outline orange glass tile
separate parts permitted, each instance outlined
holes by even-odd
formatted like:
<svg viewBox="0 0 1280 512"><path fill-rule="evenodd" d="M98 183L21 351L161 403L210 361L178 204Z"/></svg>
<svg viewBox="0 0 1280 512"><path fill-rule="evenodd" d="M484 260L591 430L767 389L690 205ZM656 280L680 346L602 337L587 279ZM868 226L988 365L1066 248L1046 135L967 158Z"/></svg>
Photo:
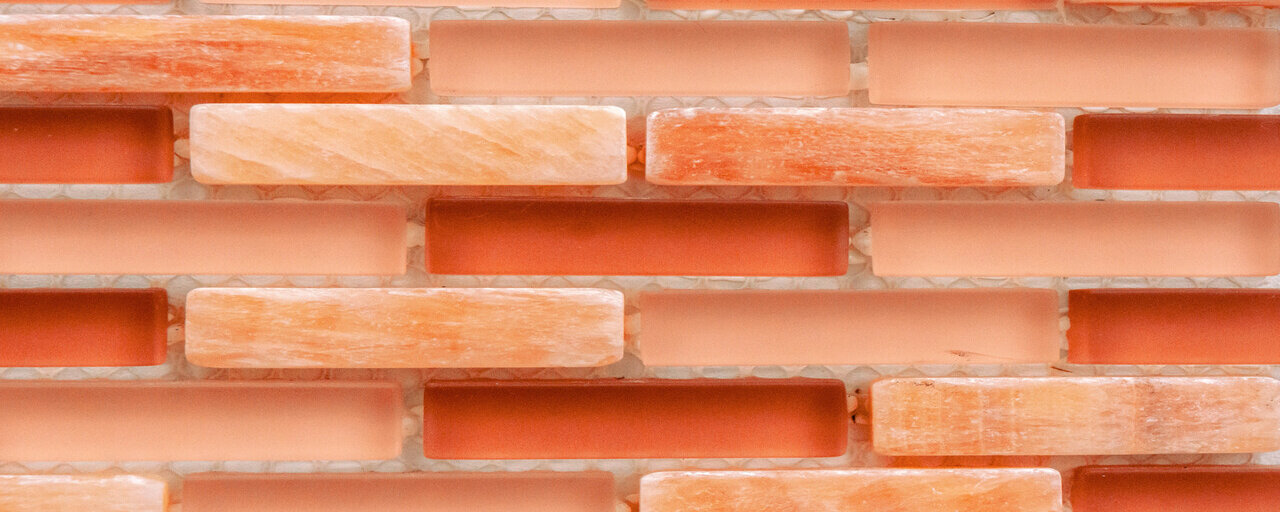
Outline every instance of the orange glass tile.
<svg viewBox="0 0 1280 512"><path fill-rule="evenodd" d="M667 290L639 294L641 324L639 354L647 366L794 365L1033 363L1057 363L1060 349L1058 295L1051 289L912 289L848 291L808 290Z"/></svg>
<svg viewBox="0 0 1280 512"><path fill-rule="evenodd" d="M1255 109L1280 104L1280 34L1272 29L1103 25L1072 25L1029 23L892 22L871 24L868 53L870 102L881 105L1018 106L1069 107L1082 106Z"/></svg>
<svg viewBox="0 0 1280 512"><path fill-rule="evenodd" d="M843 96L849 92L851 53L847 24L840 22L722 21L600 21L435 20L429 25L431 55L428 64L432 91L443 96L666 96L670 95L773 96Z"/></svg>
<svg viewBox="0 0 1280 512"><path fill-rule="evenodd" d="M608 365L623 357L624 306L622 292L601 289L515 288L416 289L412 288L353 289L349 288L200 288L187 294L185 354L194 365L222 368L362 368L587 367Z"/></svg>
<svg viewBox="0 0 1280 512"><path fill-rule="evenodd" d="M168 321L167 294L164 289L104 289L86 290L64 289L0 289L0 346L0 367L146 366L163 364L166 358Z"/></svg>
<svg viewBox="0 0 1280 512"><path fill-rule="evenodd" d="M364 203L114 200L0 200L0 272L19 274L219 274L344 275L357 274L388 275L404 273L406 265L406 235L404 210L395 205Z"/></svg>
<svg viewBox="0 0 1280 512"><path fill-rule="evenodd" d="M1221 202L921 202L879 202L871 205L872 268L877 276L1248 276L1280 274L1280 207L1273 203Z"/></svg>
<svg viewBox="0 0 1280 512"><path fill-rule="evenodd" d="M755 470L743 471L674 471L653 473L643 476L640 486L640 512L737 512L742 511L839 512L1059 512L1062 508L1062 482L1058 471L1045 468L940 468L918 469L891 468L856 469Z"/></svg>
<svg viewBox="0 0 1280 512"><path fill-rule="evenodd" d="M512 512L615 512L616 498L613 475L604 471L570 472L535 471L527 472L449 472L426 473L286 474L199 473L184 477L182 508L184 512L390 512Z"/></svg>
<svg viewBox="0 0 1280 512"><path fill-rule="evenodd" d="M15 461L127 461L324 460L390 459L400 455L403 416L400 386L390 382L334 382L102 381L11 381L0 383L0 459Z"/></svg>
<svg viewBox="0 0 1280 512"><path fill-rule="evenodd" d="M1054 185L1062 181L1065 170L1065 131L1063 118L1057 113L986 109L788 108L687 108L655 111L648 118L645 168L647 181L665 185L916 186L1025 186Z"/></svg>
<svg viewBox="0 0 1280 512"><path fill-rule="evenodd" d="M34 92L395 92L410 89L411 58L408 22L400 18L365 16L146 16L124 15L2 15L0 23L0 90Z"/></svg>
<svg viewBox="0 0 1280 512"><path fill-rule="evenodd" d="M1280 450L1280 411L1273 406L1280 400L1280 381L1264 377L1079 377L939 378L890 378L875 382L871 388L871 430L876 453L897 456L1028 455L1105 455L1187 453L1248 453Z"/></svg>
<svg viewBox="0 0 1280 512"><path fill-rule="evenodd" d="M168 505L168 491L166 482L157 478L129 475L102 476L98 475L68 475L34 474L30 475L0 475L0 510L16 512L166 512Z"/></svg>
<svg viewBox="0 0 1280 512"><path fill-rule="evenodd" d="M1065 0L1065 4L1092 5L1135 5L1166 6L1170 5L1181 6L1280 6L1280 1L1274 0Z"/></svg>
<svg viewBox="0 0 1280 512"><path fill-rule="evenodd" d="M600 380L470 381L430 381L425 386L423 441L426 457L434 459L731 458L740 457L830 457L845 453L849 420L845 389L842 381L829 379L656 380Z"/></svg>
<svg viewBox="0 0 1280 512"><path fill-rule="evenodd" d="M603 275L843 275L848 265L848 205L835 202L673 201L586 199L479 198L475 199L431 199L427 206L427 272L442 274Z"/></svg>
<svg viewBox="0 0 1280 512"><path fill-rule="evenodd" d="M1248 512L1271 512L1280 509L1280 468L1272 467L1211 465L1136 466L1084 466L1075 471L1071 495L1072 510L1076 512L1192 512L1215 511Z"/></svg>
<svg viewBox="0 0 1280 512"><path fill-rule="evenodd" d="M0 109L0 160L0 183L85 184L119 184L164 183L173 179L173 130L172 115L168 107L124 106L7 106Z"/></svg>
<svg viewBox="0 0 1280 512"><path fill-rule="evenodd" d="M1244 289L1085 289L1069 291L1069 362L1084 364L1280 364L1280 291Z"/></svg>
<svg viewBox="0 0 1280 512"><path fill-rule="evenodd" d="M1280 160L1280 116L1248 115L1152 114L1087 114L1075 118L1073 133L1073 185L1078 188L1118 189L1249 190L1280 190L1280 174L1274 165Z"/></svg>
<svg viewBox="0 0 1280 512"><path fill-rule="evenodd" d="M1051 10L1057 7L1057 0L650 0L645 3L651 9L665 10L726 9L746 9L761 10L794 9L849 10L853 9L870 10L882 9L886 10L909 9L942 10Z"/></svg>

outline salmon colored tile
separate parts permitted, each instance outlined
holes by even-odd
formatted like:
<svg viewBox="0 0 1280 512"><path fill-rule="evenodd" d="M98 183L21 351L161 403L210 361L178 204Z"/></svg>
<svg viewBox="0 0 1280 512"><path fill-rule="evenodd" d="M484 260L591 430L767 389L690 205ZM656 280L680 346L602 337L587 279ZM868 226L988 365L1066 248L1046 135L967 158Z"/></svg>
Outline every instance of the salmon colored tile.
<svg viewBox="0 0 1280 512"><path fill-rule="evenodd" d="M428 473L276 474L198 473L184 477L182 511L189 512L409 512L512 512L615 512L616 497L613 474L602 471L572 472L449 472Z"/></svg>
<svg viewBox="0 0 1280 512"><path fill-rule="evenodd" d="M985 109L769 108L737 109L691 108L656 111L649 116L646 147L646 179L660 185L920 186L1022 186L1055 185L1063 180L1065 161L1065 131L1063 118L1057 113Z"/></svg>
<svg viewBox="0 0 1280 512"><path fill-rule="evenodd" d="M640 512L736 512L740 511L839 512L939 512L1059 512L1062 508L1061 477L1056 470L1044 468L924 469L877 468L869 469L756 470L746 471L678 471L653 473L643 477L640 486Z"/></svg>
<svg viewBox="0 0 1280 512"><path fill-rule="evenodd" d="M363 274L390 275L406 271L406 235L404 210L394 205L373 203L114 200L0 200L0 272L18 274L324 274L340 275Z"/></svg>
<svg viewBox="0 0 1280 512"><path fill-rule="evenodd" d="M477 198L473 199L431 199L427 206L426 269L435 274L595 275L842 275L848 270L848 205L836 202L677 201L578 199Z"/></svg>
<svg viewBox="0 0 1280 512"><path fill-rule="evenodd" d="M168 319L167 293L162 289L104 289L84 290L62 289L5 289L0 292L0 367L146 366L163 364L166 358Z"/></svg>
<svg viewBox="0 0 1280 512"><path fill-rule="evenodd" d="M1256 190L1280 189L1280 173L1275 172L1275 162L1280 159L1280 116L1248 115L1152 114L1086 114L1075 118L1073 133L1073 185L1078 188L1119 189Z"/></svg>
<svg viewBox="0 0 1280 512"><path fill-rule="evenodd" d="M1076 512L1199 512L1203 511L1270 512L1280 508L1280 468L1273 467L1204 465L1206 466L1087 466L1076 469L1071 494L1072 509Z"/></svg>
<svg viewBox="0 0 1280 512"><path fill-rule="evenodd" d="M872 270L880 276L1247 276L1280 274L1280 207L1271 203L1221 202L918 202L879 202L871 205Z"/></svg>
<svg viewBox="0 0 1280 512"><path fill-rule="evenodd" d="M590 21L437 20L430 23L430 85L434 93L445 96L679 96L702 95L737 96L842 96L849 93L851 50L847 25L841 22L728 21Z"/></svg>
<svg viewBox="0 0 1280 512"><path fill-rule="evenodd" d="M893 22L872 24L869 33L869 91L872 104L888 105L1013 106L1074 107L1082 106L1257 109L1280 103L1280 33L1270 29L1109 25L1071 25L1028 23Z"/></svg>
<svg viewBox="0 0 1280 512"><path fill-rule="evenodd" d="M1058 294L1051 289L910 289L843 291L816 290L670 290L640 293L639 302L641 325L639 348L641 358L647 366L795 365L1053 363L1059 360L1060 344Z"/></svg>
<svg viewBox="0 0 1280 512"><path fill-rule="evenodd" d="M162 480L150 477L127 475L104 476L92 475L0 475L0 510L19 512L26 511L77 512L165 512L168 505L167 484Z"/></svg>
<svg viewBox="0 0 1280 512"><path fill-rule="evenodd" d="M0 159L6 163L0 170L0 183L57 183L112 184L166 183L173 178L173 130L172 115L168 107L128 106L7 106L0 109Z"/></svg>
<svg viewBox="0 0 1280 512"><path fill-rule="evenodd" d="M399 18L364 16L146 16L124 15L5 15L0 19L0 90L38 92L397 92L410 89L410 59L409 23Z"/></svg>
<svg viewBox="0 0 1280 512"><path fill-rule="evenodd" d="M12 461L127 461L322 460L389 459L400 455L403 413L400 386L391 382L309 382L129 381L12 381L0 383L0 459Z"/></svg>
<svg viewBox="0 0 1280 512"><path fill-rule="evenodd" d="M1225 6L1280 6L1280 1L1274 0L1066 0L1067 5L1073 4L1088 5L1092 4L1111 5L1150 5L1155 6L1168 5Z"/></svg>
<svg viewBox="0 0 1280 512"><path fill-rule="evenodd" d="M1079 377L939 378L892 378L874 382L871 391L871 427L875 452L895 456L1006 455L1104 455L1186 453L1247 453L1280 450L1280 412L1274 406L1280 399L1280 381L1264 377Z"/></svg>
<svg viewBox="0 0 1280 512"><path fill-rule="evenodd" d="M845 10L858 9L869 10L882 9L973 10L1051 10L1057 7L1056 0L650 0L645 3L650 9L669 10L719 9L751 9L755 10L800 9Z"/></svg>
<svg viewBox="0 0 1280 512"><path fill-rule="evenodd" d="M845 453L849 418L844 383L834 379L644 380L589 380L477 381L429 381L425 387L423 441L426 457L434 459L531 459L828 457Z"/></svg>
<svg viewBox="0 0 1280 512"><path fill-rule="evenodd" d="M186 307L186 356L195 365L223 368L583 367L600 366L615 362L623 356L624 302L622 292L598 289L508 288L433 289L201 288L188 293Z"/></svg>
<svg viewBox="0 0 1280 512"><path fill-rule="evenodd" d="M1070 329L1066 332L1069 343L1068 362L1082 364L1280 364L1280 291L1243 289L1086 289L1070 291Z"/></svg>
<svg viewBox="0 0 1280 512"><path fill-rule="evenodd" d="M627 178L626 112L615 106L360 105L310 104L205 104L191 108L191 170L196 180L208 184L438 185L599 185L623 183Z"/></svg>
<svg viewBox="0 0 1280 512"><path fill-rule="evenodd" d="M422 7L431 6L470 8L492 8L496 7L517 8L555 8L610 9L620 7L621 0L343 0L343 5L394 6ZM333 5L335 0L213 0L203 3L220 4L292 5Z"/></svg>

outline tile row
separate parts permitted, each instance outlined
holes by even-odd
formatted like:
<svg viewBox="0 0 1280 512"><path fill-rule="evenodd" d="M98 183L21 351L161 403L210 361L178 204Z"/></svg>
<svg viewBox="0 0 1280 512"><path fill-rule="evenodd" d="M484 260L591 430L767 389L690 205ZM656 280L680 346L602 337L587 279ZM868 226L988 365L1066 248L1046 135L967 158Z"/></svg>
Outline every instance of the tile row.
<svg viewBox="0 0 1280 512"><path fill-rule="evenodd" d="M613 363L624 357L624 321L643 325L636 352L647 366L1051 364L1060 360L1060 311L1057 293L1046 289L908 289L869 291L713 291L667 290L639 294L639 317L625 320L622 293L603 289L531 288L416 289L200 288L187 295L185 314L185 356L192 364L216 368L509 368L594 367ZM1280 291L1258 289L1082 289L1069 292L1067 362L1077 364L1280 364ZM160 365L166 361L168 318L166 293L159 289L126 290L0 289L0 346L0 367L84 367Z"/></svg>
<svg viewBox="0 0 1280 512"><path fill-rule="evenodd" d="M425 270L435 274L477 275L605 275L840 276L850 271L850 210L844 202L679 201L543 198L430 198L425 209ZM871 269L877 276L1266 276L1280 273L1280 205L1267 202L897 202L869 204ZM300 202L58 200L0 200L0 274L104 274L397 275L406 272L409 234L424 227L407 223L403 207L381 203Z"/></svg>
<svg viewBox="0 0 1280 512"><path fill-rule="evenodd" d="M412 54L408 21L391 17L35 15L0 15L0 90L39 92L398 92L411 88L415 58L426 57L432 92L444 96L846 96L855 84L851 78L852 50L848 24L839 22L559 21L438 20L429 25L430 56ZM884 105L947 106L1096 106L1260 109L1280 103L1280 32L1270 29L1148 26L893 22L870 25L866 81L872 103Z"/></svg>
<svg viewBox="0 0 1280 512"><path fill-rule="evenodd" d="M794 379L428 381L421 406L421 453L432 459L804 458L842 456L848 451L851 409L858 405L838 379ZM383 460L401 457L409 423L399 384L391 382L183 381L15 381L0 383L0 458L11 461L86 461ZM1265 377L958 377L954 378L884 378L871 384L868 411L873 451L888 456L1093 455L1268 452L1280 449L1280 381Z"/></svg>
<svg viewBox="0 0 1280 512"><path fill-rule="evenodd" d="M856 469L668 471L647 474L639 481L639 512L720 512L746 510L877 512L888 509L903 512L1061 512L1063 504L1062 476L1055 470L1046 468L870 468ZM181 507L184 512L447 512L451 511L504 512L515 509L537 512L617 512L614 477L606 472L533 472L448 473L298 474L198 473L182 477ZM1268 512L1280 507L1280 469L1262 466L1117 466L1084 466L1073 470L1070 503L1077 512L1192 512L1227 508L1236 512ZM0 508L55 509L64 512L165 512L170 502L166 481L145 475L0 475Z"/></svg>
<svg viewBox="0 0 1280 512"><path fill-rule="evenodd" d="M335 105L305 104L207 104L194 107L190 115L190 159L193 178L210 185L608 185L627 181L629 161L625 113L617 107L573 106ZM773 109L694 108L656 111L649 116L644 156L646 180L659 185L822 186L1052 186L1064 180L1066 136L1062 117L1056 113L990 109L868 108L783 108ZM1078 188L1231 190L1280 189L1271 165L1280 151L1280 115L1088 114L1074 118L1074 186ZM171 111L161 107L28 106L0 108L0 155L8 164L0 172L1 183L115 184L162 183L173 179L173 124Z"/></svg>
<svg viewBox="0 0 1280 512"><path fill-rule="evenodd" d="M645 5L651 10L702 10L706 9L767 10L784 9L867 10L1054 10L1062 4L1069 6L1179 6L1192 5L1208 7L1231 6L1280 6L1278 0L1064 0L959 0L646 0ZM555 8L592 8L597 9L618 8L622 3L618 0L344 0L341 5L418 6L428 7L447 6L466 8L511 8L532 7ZM333 0L211 0L202 3L215 4L325 5L333 5ZM168 4L171 0L75 0L73 4L109 3L114 4ZM23 3L56 3L49 0L37 0Z"/></svg>

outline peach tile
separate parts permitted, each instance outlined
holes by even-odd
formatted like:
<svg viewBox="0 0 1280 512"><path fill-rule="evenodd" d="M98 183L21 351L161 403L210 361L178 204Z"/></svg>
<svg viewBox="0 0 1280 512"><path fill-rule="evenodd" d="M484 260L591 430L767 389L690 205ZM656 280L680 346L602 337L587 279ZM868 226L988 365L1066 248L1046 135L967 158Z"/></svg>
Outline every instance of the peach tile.
<svg viewBox="0 0 1280 512"><path fill-rule="evenodd" d="M702 95L739 96L842 96L849 93L851 50L847 25L841 22L725 21L601 21L434 20L429 27L431 55L428 63L432 91L443 96L679 96Z"/></svg>
<svg viewBox="0 0 1280 512"><path fill-rule="evenodd" d="M893 378L876 381L871 388L871 425L874 449L878 454L900 456L1001 455L1106 455L1184 453L1247 453L1280 450L1280 412L1274 406L1280 399L1280 381L1264 377L1000 377L992 378Z"/></svg>
<svg viewBox="0 0 1280 512"><path fill-rule="evenodd" d="M755 10L800 9L830 10L875 9L978 10L1051 10L1057 7L1057 0L650 0L645 3L651 9L665 10L724 9L751 9Z"/></svg>
<svg viewBox="0 0 1280 512"><path fill-rule="evenodd" d="M667 290L639 294L641 326L638 349L646 366L803 365L1029 363L1053 363L1059 361L1060 343L1058 294L1051 289L908 289L844 291L820 290Z"/></svg>
<svg viewBox="0 0 1280 512"><path fill-rule="evenodd" d="M869 33L869 101L879 105L1020 106L1067 107L1082 106L1257 109L1280 103L1280 34L1272 29L1104 25L1071 25L1028 23L893 22L872 24Z"/></svg>
<svg viewBox="0 0 1280 512"><path fill-rule="evenodd" d="M1197 276L1268 275L1280 273L1280 207L1273 203L1219 202L921 202L879 202L871 205L872 270L879 276Z"/></svg>
<svg viewBox="0 0 1280 512"><path fill-rule="evenodd" d="M426 269L437 274L609 275L842 275L848 270L848 205L836 202L683 201L527 198L469 198L465 199L431 199L427 206Z"/></svg>
<svg viewBox="0 0 1280 512"><path fill-rule="evenodd" d="M163 480L149 477L129 475L101 476L97 475L0 475L0 510L19 512L25 511L74 512L165 512L168 505L167 485Z"/></svg>
<svg viewBox="0 0 1280 512"><path fill-rule="evenodd" d="M447 472L328 474L267 474L199 473L184 478L182 511L189 512L454 512L465 510L471 512L615 512L616 497L613 474L601 471L573 472L532 471L528 472Z"/></svg>
<svg viewBox="0 0 1280 512"><path fill-rule="evenodd" d="M1122 189L1253 190L1280 190L1280 174L1275 172L1274 165L1280 157L1280 116L1250 115L1154 114L1086 114L1075 118L1073 133L1073 185L1078 188Z"/></svg>
<svg viewBox="0 0 1280 512"><path fill-rule="evenodd" d="M171 180L173 175L174 145L172 115L168 107L134 106L4 106L0 111L0 159L6 163L0 170L0 182L58 184L70 183L109 184L165 183Z"/></svg>
<svg viewBox="0 0 1280 512"><path fill-rule="evenodd" d="M0 15L0 90L32 92L395 92L410 89L410 47L408 22L399 18L363 16L190 16L60 15Z"/></svg>
<svg viewBox="0 0 1280 512"><path fill-rule="evenodd" d="M168 321L167 293L162 289L0 289L0 348L0 367L146 366L163 364L166 360Z"/></svg>
<svg viewBox="0 0 1280 512"><path fill-rule="evenodd" d="M1084 289L1069 291L1069 362L1082 364L1280 364L1280 291L1244 289Z"/></svg>
<svg viewBox="0 0 1280 512"><path fill-rule="evenodd" d="M1063 118L1057 113L985 109L773 108L688 108L657 111L649 115L646 146L646 179L660 185L919 186L1021 186L1054 185L1062 181L1065 170L1065 131Z"/></svg>
<svg viewBox="0 0 1280 512"><path fill-rule="evenodd" d="M623 294L617 291L597 289L508 288L436 289L200 288L188 293L186 313L186 357L196 365L225 368L561 367L601 366L620 360L623 354Z"/></svg>
<svg viewBox="0 0 1280 512"><path fill-rule="evenodd" d="M498 7L515 8L565 8L588 9L610 9L620 7L621 0L343 0L343 5L427 7L451 7L483 9ZM334 0L212 0L203 3L218 4L285 5L334 5Z"/></svg>
<svg viewBox="0 0 1280 512"><path fill-rule="evenodd" d="M0 200L0 272L18 274L274 274L391 275L405 272L407 255L405 213L399 206L372 203L115 200Z"/></svg>
<svg viewBox="0 0 1280 512"><path fill-rule="evenodd" d="M208 184L436 185L599 185L623 183L627 178L626 114L621 108L605 106L358 105L283 104L205 104L191 109L191 169L196 180Z"/></svg>
<svg viewBox="0 0 1280 512"><path fill-rule="evenodd" d="M1195 512L1219 510L1237 512L1271 512L1280 508L1280 467L1198 465L1194 466L1171 466L1087 466L1076 469L1071 495L1072 509L1076 512Z"/></svg>
<svg viewBox="0 0 1280 512"><path fill-rule="evenodd" d="M322 460L387 459L399 456L402 437L403 407L399 385L392 382L351 382L85 381L11 381L0 383L0 459L12 461L125 461Z"/></svg>
<svg viewBox="0 0 1280 512"><path fill-rule="evenodd" d="M423 445L428 459L726 458L730 457L830 457L845 453L849 420L844 383L834 379L632 380L592 380L468 381L428 381L424 401Z"/></svg>
<svg viewBox="0 0 1280 512"><path fill-rule="evenodd" d="M736 512L740 511L839 512L939 512L1059 512L1062 508L1061 477L1057 471L1045 468L923 469L857 469L759 470L743 471L679 471L652 473L643 477L640 490L640 512Z"/></svg>

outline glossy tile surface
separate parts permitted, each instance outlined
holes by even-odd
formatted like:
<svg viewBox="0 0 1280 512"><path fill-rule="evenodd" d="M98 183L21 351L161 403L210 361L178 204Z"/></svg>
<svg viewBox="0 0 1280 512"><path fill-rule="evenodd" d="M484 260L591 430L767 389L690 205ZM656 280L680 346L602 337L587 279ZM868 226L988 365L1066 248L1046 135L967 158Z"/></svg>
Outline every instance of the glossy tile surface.
<svg viewBox="0 0 1280 512"><path fill-rule="evenodd" d="M651 9L674 10L686 10L703 9L708 10L733 9L744 10L807 9L840 10L865 9L872 10L882 9L887 10L908 9L944 10L1047 10L1056 8L1055 0L651 0L645 4Z"/></svg>
<svg viewBox="0 0 1280 512"><path fill-rule="evenodd" d="M872 269L879 276L1246 276L1280 274L1280 207L1270 202L967 202L963 201L931 202L894 201L874 203L870 206Z"/></svg>
<svg viewBox="0 0 1280 512"><path fill-rule="evenodd" d="M967 469L867 469L756 470L746 471L678 471L651 473L641 479L640 512L733 512L745 510L803 512L882 512L888 510L904 512L1056 512L1062 509L1061 477L1056 470L1035 468Z"/></svg>
<svg viewBox="0 0 1280 512"><path fill-rule="evenodd" d="M1085 364L1280 364L1280 291L1255 289L1082 289L1070 291L1069 308L1070 328L1067 332L1069 347L1068 362Z"/></svg>
<svg viewBox="0 0 1280 512"><path fill-rule="evenodd" d="M848 216L846 204L834 202L683 201L582 199L471 198L467 199L431 199L427 205L426 271L438 274L592 275L839 275L846 272L848 263Z"/></svg>
<svg viewBox="0 0 1280 512"><path fill-rule="evenodd" d="M2 15L0 23L0 90L44 92L397 92L410 88L410 47L408 23L400 18L360 16L146 16L124 15Z"/></svg>
<svg viewBox="0 0 1280 512"><path fill-rule="evenodd" d="M0 161L6 162L0 169L0 183L83 184L122 184L165 183L173 178L174 142L172 114L168 107L131 106L4 106L0 111Z"/></svg>
<svg viewBox="0 0 1280 512"><path fill-rule="evenodd" d="M61 367L146 366L163 364L166 358L168 322L168 307L167 294L164 289L0 289L0 357L0 367Z"/></svg>
<svg viewBox="0 0 1280 512"><path fill-rule="evenodd" d="M1075 512L1194 512L1228 510L1236 512L1264 512L1276 510L1280 505L1280 469L1274 467L1213 465L1191 466L1087 466L1076 469L1071 496L1072 507Z"/></svg>
<svg viewBox="0 0 1280 512"><path fill-rule="evenodd" d="M849 91L849 65L851 61L848 28L840 22L714 21L675 21L435 20L430 25L431 57L428 64L432 91L443 96L683 96L706 95L741 96L843 96Z"/></svg>
<svg viewBox="0 0 1280 512"><path fill-rule="evenodd" d="M201 288L187 295L185 354L194 365L222 368L277 368L562 367L602 366L620 360L623 354L623 293L600 289L501 289L495 288L437 289Z"/></svg>
<svg viewBox="0 0 1280 512"><path fill-rule="evenodd" d="M912 456L963 455L1102 455L1192 453L1247 453L1280 450L1280 411L1274 407L1280 399L1280 381L1265 377L999 377L991 378L892 378L876 381L871 388L871 427L875 452L885 455Z"/></svg>
<svg viewBox="0 0 1280 512"><path fill-rule="evenodd" d="M1053 23L1024 23L897 22L872 24L869 33L869 101L879 105L906 105L1079 107L1083 106L1256 109L1280 104L1280 33L1268 29L1105 25L1064 25Z"/></svg>
<svg viewBox="0 0 1280 512"><path fill-rule="evenodd" d="M205 104L191 110L191 170L197 181L209 184L424 185L598 185L623 183L627 177L626 114L618 107L599 106L358 105L273 104Z"/></svg>
<svg viewBox="0 0 1280 512"><path fill-rule="evenodd" d="M792 108L752 109L689 108L656 111L649 116L646 149L646 180L661 185L921 186L1024 186L1055 185L1064 177L1065 133L1063 118L1057 113L983 109Z"/></svg>
<svg viewBox="0 0 1280 512"><path fill-rule="evenodd" d="M1075 118L1073 133L1073 185L1078 188L1163 190L1280 190L1280 173L1276 172L1275 163L1280 160L1280 116L1254 115L1158 114L1086 114Z"/></svg>
<svg viewBox="0 0 1280 512"><path fill-rule="evenodd" d="M517 472L440 472L333 474L282 474L198 473L184 477L183 494L183 511L190 512L453 512L461 510L472 512L615 512L614 476L604 471L574 472L527 471Z"/></svg>
<svg viewBox="0 0 1280 512"><path fill-rule="evenodd" d="M293 382L141 381L13 382L0 383L0 459L15 461L131 461L320 460L387 459L399 456L402 434L403 408L399 384L391 382Z"/></svg>
<svg viewBox="0 0 1280 512"><path fill-rule="evenodd" d="M0 200L0 272L19 274L357 274L390 275L404 273L406 265L406 235L405 212L398 206L377 203L108 200Z"/></svg>
<svg viewBox="0 0 1280 512"><path fill-rule="evenodd" d="M31 511L68 512L166 512L168 504L167 484L159 478L130 475L0 475L0 510L19 512Z"/></svg>
<svg viewBox="0 0 1280 512"><path fill-rule="evenodd" d="M846 291L816 290L670 290L641 292L638 302L642 327L639 338L639 353L646 366L799 365L1033 363L1053 363L1059 360L1058 295L1051 289L986 289L962 290L907 289Z"/></svg>
<svg viewBox="0 0 1280 512"><path fill-rule="evenodd" d="M834 379L642 380L428 381L425 392L423 441L426 457L436 459L564 459L756 457L829 457L845 453L849 420L844 384Z"/></svg>

